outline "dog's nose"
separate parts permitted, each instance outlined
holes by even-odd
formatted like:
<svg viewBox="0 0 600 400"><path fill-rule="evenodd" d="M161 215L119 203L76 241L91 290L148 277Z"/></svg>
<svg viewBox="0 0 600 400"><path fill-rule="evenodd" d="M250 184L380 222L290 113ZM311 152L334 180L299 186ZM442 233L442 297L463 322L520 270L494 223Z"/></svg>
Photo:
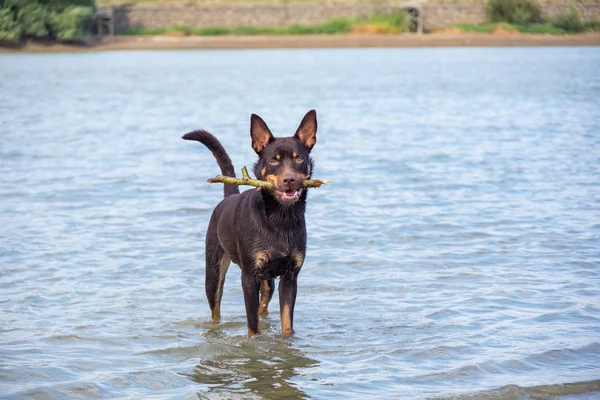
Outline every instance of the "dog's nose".
<svg viewBox="0 0 600 400"><path fill-rule="evenodd" d="M296 179L294 175L290 174L283 177L283 181L284 185L289 186L293 185L296 181Z"/></svg>

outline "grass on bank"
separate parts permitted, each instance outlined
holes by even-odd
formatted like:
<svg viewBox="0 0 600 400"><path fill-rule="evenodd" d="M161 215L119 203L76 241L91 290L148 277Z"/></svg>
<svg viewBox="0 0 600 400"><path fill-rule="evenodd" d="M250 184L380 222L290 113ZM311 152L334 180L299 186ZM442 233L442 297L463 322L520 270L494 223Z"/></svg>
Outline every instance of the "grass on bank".
<svg viewBox="0 0 600 400"><path fill-rule="evenodd" d="M456 32L479 33L523 33L538 34L561 35L586 32L600 32L600 22L596 21L582 23L580 29L572 30L557 26L550 22L529 24L511 24L502 22L500 23L473 24L465 23L434 30L433 32Z"/></svg>
<svg viewBox="0 0 600 400"><path fill-rule="evenodd" d="M435 30L433 32L440 31L450 30L454 27L463 32L482 33L494 33L502 30L505 33L523 33L542 34L561 35L573 33L600 31L600 22L588 22L582 24L582 30L573 31L558 27L550 23L540 23L520 25L521 24L497 23L475 24L470 24L466 23L462 24L458 24L452 27Z"/></svg>
<svg viewBox="0 0 600 400"><path fill-rule="evenodd" d="M169 28L130 28L120 33L126 35L155 35L178 36L209 36L232 35L296 35L329 34L362 33L376 34L391 33L401 33L411 30L409 15L402 11L383 14L376 14L367 18L352 19L343 17L333 18L324 23L311 25L299 24L282 27L267 26L263 27L239 26L233 27L205 27L197 28L186 26L177 26Z"/></svg>

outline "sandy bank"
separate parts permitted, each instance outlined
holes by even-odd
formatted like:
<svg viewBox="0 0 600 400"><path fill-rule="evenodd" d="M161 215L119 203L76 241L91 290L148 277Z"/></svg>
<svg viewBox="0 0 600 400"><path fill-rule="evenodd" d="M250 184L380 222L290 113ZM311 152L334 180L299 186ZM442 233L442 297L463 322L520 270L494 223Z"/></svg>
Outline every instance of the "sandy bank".
<svg viewBox="0 0 600 400"><path fill-rule="evenodd" d="M247 49L270 48L350 48L373 47L458 47L533 46L600 46L600 33L593 33L561 36L555 35L509 34L440 33L421 35L414 34L394 35L313 35L291 36L193 36L189 37L143 36L119 36L105 39L93 45L75 46L60 44L42 44L30 42L19 47L0 47L0 52L32 53L49 52L86 52L128 50L181 50L204 49Z"/></svg>

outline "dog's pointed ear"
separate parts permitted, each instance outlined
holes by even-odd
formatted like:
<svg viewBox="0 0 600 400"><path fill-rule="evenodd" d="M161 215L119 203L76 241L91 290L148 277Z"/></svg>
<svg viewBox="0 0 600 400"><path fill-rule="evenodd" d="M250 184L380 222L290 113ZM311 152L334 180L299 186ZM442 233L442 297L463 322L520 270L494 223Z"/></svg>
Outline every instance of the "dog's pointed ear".
<svg viewBox="0 0 600 400"><path fill-rule="evenodd" d="M309 152L314 146L316 142L317 124L317 120L316 111L313 109L308 112L304 117L299 126L294 136L296 138L302 141Z"/></svg>
<svg viewBox="0 0 600 400"><path fill-rule="evenodd" d="M268 127L262 118L255 114L251 114L251 125L250 130L252 142L252 146L256 153L260 154L270 141L271 142L274 138Z"/></svg>

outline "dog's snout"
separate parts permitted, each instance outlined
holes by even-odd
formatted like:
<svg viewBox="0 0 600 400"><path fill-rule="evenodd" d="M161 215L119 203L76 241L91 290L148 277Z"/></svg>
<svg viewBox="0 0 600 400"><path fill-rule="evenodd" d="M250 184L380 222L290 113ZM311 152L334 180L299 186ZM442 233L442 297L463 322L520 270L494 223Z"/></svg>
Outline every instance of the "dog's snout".
<svg viewBox="0 0 600 400"><path fill-rule="evenodd" d="M288 187L296 183L296 178L294 174L288 174L283 177L283 181L284 185L288 186Z"/></svg>

